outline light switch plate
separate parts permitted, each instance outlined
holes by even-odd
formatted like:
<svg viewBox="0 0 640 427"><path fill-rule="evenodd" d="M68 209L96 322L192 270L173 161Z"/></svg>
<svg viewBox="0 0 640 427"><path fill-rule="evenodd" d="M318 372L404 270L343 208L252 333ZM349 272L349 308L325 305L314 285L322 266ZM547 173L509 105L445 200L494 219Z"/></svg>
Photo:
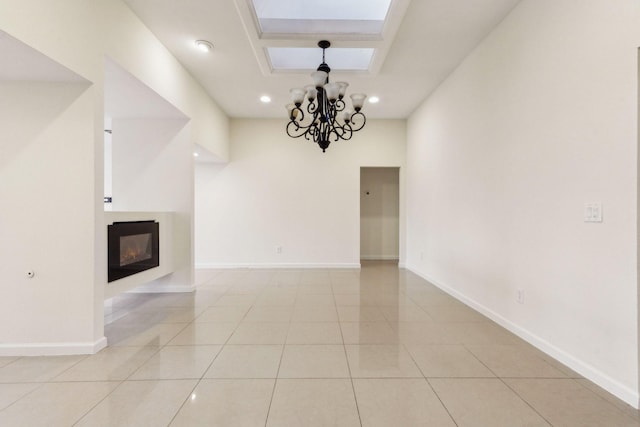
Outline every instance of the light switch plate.
<svg viewBox="0 0 640 427"><path fill-rule="evenodd" d="M584 206L584 222L592 222L599 223L603 222L603 212L602 203L586 203Z"/></svg>

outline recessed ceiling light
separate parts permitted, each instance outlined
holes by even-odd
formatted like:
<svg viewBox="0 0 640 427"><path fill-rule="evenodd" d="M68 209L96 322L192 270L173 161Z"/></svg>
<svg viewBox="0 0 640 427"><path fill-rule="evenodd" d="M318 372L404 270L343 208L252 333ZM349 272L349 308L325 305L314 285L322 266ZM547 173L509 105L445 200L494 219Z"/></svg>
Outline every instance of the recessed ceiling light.
<svg viewBox="0 0 640 427"><path fill-rule="evenodd" d="M374 104L379 102L380 101L379 97L375 96L371 96L369 99L369 102Z"/></svg>
<svg viewBox="0 0 640 427"><path fill-rule="evenodd" d="M260 97L260 101L263 103L270 103L271 101L271 97L267 96L268 95L264 95Z"/></svg>
<svg viewBox="0 0 640 427"><path fill-rule="evenodd" d="M200 155L196 152L194 152L193 155L194 157L198 157Z"/></svg>
<svg viewBox="0 0 640 427"><path fill-rule="evenodd" d="M208 52L212 50L213 48L213 44L205 40L196 40L194 43L197 49L198 49L204 52Z"/></svg>

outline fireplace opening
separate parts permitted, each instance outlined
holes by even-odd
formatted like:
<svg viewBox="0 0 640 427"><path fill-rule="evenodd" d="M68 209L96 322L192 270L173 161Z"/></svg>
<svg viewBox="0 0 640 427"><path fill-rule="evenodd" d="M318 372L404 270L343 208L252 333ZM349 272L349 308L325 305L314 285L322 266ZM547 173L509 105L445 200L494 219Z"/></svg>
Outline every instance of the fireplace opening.
<svg viewBox="0 0 640 427"><path fill-rule="evenodd" d="M152 235L147 233L148 234L140 234L120 237L120 250L119 263L120 267L146 260L152 258Z"/></svg>
<svg viewBox="0 0 640 427"><path fill-rule="evenodd" d="M134 222L116 222L108 226L108 283L152 268L159 266L159 224L154 221L136 221Z"/></svg>

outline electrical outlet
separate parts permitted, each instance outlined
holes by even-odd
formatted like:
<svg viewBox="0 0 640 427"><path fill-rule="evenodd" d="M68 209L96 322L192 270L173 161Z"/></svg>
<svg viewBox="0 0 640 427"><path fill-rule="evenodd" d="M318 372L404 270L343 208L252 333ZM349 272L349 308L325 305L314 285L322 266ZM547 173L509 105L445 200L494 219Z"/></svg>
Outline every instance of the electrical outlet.
<svg viewBox="0 0 640 427"><path fill-rule="evenodd" d="M420 255L420 260L423 261L424 259L424 252L421 252Z"/></svg>
<svg viewBox="0 0 640 427"><path fill-rule="evenodd" d="M517 290L516 291L516 299L519 304L524 304L525 293L523 289L519 289Z"/></svg>
<svg viewBox="0 0 640 427"><path fill-rule="evenodd" d="M277 254L281 254L282 252L282 246L277 246L276 248L276 252Z"/></svg>

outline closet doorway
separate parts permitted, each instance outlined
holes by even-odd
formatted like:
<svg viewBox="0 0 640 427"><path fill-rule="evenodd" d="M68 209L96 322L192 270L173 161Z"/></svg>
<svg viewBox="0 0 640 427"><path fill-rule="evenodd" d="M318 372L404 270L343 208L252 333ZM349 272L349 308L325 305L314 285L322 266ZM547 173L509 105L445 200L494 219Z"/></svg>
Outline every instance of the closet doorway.
<svg viewBox="0 0 640 427"><path fill-rule="evenodd" d="M399 187L399 175L400 169L396 167L361 167L360 172L360 260L399 260L399 230L400 226L399 213L400 194Z"/></svg>

